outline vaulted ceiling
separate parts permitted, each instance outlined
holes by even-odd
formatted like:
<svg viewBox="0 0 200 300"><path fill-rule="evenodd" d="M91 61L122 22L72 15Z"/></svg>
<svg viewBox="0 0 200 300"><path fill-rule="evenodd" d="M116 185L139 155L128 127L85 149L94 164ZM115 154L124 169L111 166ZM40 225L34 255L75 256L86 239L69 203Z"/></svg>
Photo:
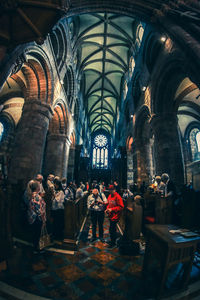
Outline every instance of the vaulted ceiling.
<svg viewBox="0 0 200 300"><path fill-rule="evenodd" d="M120 103L124 86L124 80L127 75L129 68L130 58L135 50L135 41L139 23L130 17L120 15L103 13L85 14L79 16L74 23L78 25L78 32L76 32L76 41L74 47L74 51L78 56L78 71L80 75L83 97L88 116L88 121L91 132L99 130L105 130L109 133L112 133L116 120L118 109L120 109Z"/></svg>

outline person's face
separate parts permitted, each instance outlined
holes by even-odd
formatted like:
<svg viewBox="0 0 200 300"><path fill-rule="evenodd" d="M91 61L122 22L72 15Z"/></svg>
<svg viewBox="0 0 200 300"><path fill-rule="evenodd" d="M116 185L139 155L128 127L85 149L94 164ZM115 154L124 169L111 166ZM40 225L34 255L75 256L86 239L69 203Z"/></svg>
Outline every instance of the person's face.
<svg viewBox="0 0 200 300"><path fill-rule="evenodd" d="M37 176L36 179L38 182L42 183L42 177L41 176Z"/></svg>
<svg viewBox="0 0 200 300"><path fill-rule="evenodd" d="M111 195L114 195L115 191L113 188L112 190L110 190Z"/></svg>
<svg viewBox="0 0 200 300"><path fill-rule="evenodd" d="M92 192L92 193L96 198L98 195L98 189L94 189Z"/></svg>

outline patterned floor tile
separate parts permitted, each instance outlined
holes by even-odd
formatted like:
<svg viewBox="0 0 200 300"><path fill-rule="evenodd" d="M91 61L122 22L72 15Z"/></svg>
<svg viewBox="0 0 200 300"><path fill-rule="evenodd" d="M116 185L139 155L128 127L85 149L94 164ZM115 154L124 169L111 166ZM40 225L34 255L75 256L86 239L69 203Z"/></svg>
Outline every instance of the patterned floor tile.
<svg viewBox="0 0 200 300"><path fill-rule="evenodd" d="M105 266L103 266L97 270L93 271L95 272L90 273L90 277L97 279L97 280L100 279L104 286L106 286L108 285L115 279L119 276L120 276L120 273L117 272Z"/></svg>
<svg viewBox="0 0 200 300"><path fill-rule="evenodd" d="M115 260L115 256L114 256L110 253L104 251L100 251L102 252L96 254L92 256L92 259L96 260L98 262L103 265L104 265L113 260L114 258Z"/></svg>
<svg viewBox="0 0 200 300"><path fill-rule="evenodd" d="M56 274L63 280L68 283L72 282L80 278L85 276L84 272L79 268L75 265L69 265L66 269L66 267L59 268L56 270Z"/></svg>
<svg viewBox="0 0 200 300"><path fill-rule="evenodd" d="M41 255L34 256L31 248L26 246L16 245L15 254L10 262L9 267L6 271L0 272L0 279L13 286L38 295L56 300L142 300L150 298L149 291L144 294L143 284L141 276L142 272L143 255L134 256L120 255L118 247L111 249L107 248L107 244L98 240L94 243L90 243L89 238L92 234L89 218L81 235L81 239L78 251L73 255L59 253L47 252ZM109 240L109 224L108 219L105 219L104 226L104 238Z"/></svg>

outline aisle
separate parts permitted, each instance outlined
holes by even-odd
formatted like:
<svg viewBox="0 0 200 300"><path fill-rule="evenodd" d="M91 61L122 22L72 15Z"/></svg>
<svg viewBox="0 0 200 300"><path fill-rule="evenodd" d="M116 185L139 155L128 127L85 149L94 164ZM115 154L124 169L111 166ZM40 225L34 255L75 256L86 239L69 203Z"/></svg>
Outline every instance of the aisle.
<svg viewBox="0 0 200 300"><path fill-rule="evenodd" d="M14 300L18 299L43 300L37 297L36 295L50 299L60 300L64 299L71 300L138 300L149 299L150 285L149 289L144 291L141 275L143 255L133 256L125 256L119 255L118 248L108 249L106 243L102 244L99 240L90 244L88 239L91 235L91 226L88 218L81 236L79 251L72 255L47 251L43 254L33 256L32 247L20 244L16 244L15 252L11 261L12 269L0 272L0 281L4 282L0 285L0 298ZM178 299L184 300L192 299L197 300L200 295L200 285L196 281L189 290L173 297L173 300ZM105 239L109 238L108 227L108 220L105 219L104 227ZM12 293L11 295L8 287L1 291L1 286L5 283L20 290L16 291L11 287ZM24 294L24 291L32 294ZM145 293L148 297L143 297Z"/></svg>
<svg viewBox="0 0 200 300"><path fill-rule="evenodd" d="M141 295L140 291L142 262L143 256L132 257L126 256L120 256L117 248L112 249L108 249L106 244L102 244L100 241L90 244L87 239L88 235L90 236L91 230L88 220L81 236L80 250L73 255L49 252L39 255L33 255L30 247L24 245L18 244L15 250L15 255L12 262L13 267L12 270L1 273L0 280L20 289L34 294L53 299L84 300L113 300L144 299ZM105 238L108 238L108 222L106 218L105 223Z"/></svg>

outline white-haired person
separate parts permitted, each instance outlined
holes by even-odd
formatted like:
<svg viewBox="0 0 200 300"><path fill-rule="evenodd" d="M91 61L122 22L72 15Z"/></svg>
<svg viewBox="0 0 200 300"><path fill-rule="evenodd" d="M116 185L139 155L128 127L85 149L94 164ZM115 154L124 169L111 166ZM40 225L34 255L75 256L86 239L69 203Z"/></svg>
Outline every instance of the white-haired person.
<svg viewBox="0 0 200 300"><path fill-rule="evenodd" d="M167 173L163 173L161 176L161 180L165 185L164 193L164 197L168 198L169 197L173 198L174 199L176 195L176 189L174 184L170 179L169 175Z"/></svg>
<svg viewBox="0 0 200 300"><path fill-rule="evenodd" d="M45 226L46 222L46 204L44 200L40 195L40 185L38 181L34 180L32 180L29 185L29 186L31 193L30 199L28 207L28 221L31 227L32 231L32 236L34 249L35 253L40 251L39 247L39 243L41 232L42 226Z"/></svg>

